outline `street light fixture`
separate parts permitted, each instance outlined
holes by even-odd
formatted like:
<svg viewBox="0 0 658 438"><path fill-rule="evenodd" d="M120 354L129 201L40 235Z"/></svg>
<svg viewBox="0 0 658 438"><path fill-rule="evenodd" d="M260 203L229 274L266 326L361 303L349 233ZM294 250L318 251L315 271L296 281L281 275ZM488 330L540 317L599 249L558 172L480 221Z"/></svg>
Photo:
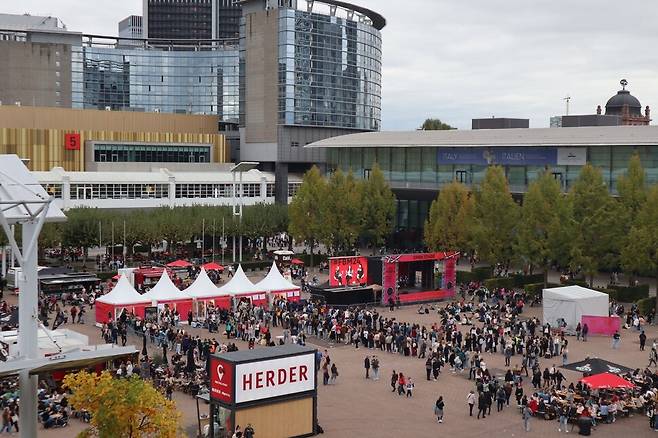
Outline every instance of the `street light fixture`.
<svg viewBox="0 0 658 438"><path fill-rule="evenodd" d="M240 162L232 167L230 171L233 177L232 206L233 216L239 216L239 226L240 230L239 245L239 262L242 263L242 232L241 228L243 209L243 173L251 170L257 167L260 164L257 162ZM236 244L235 235L233 237L233 263L235 263ZM239 184L236 184L236 174L239 174ZM236 190L236 185L239 189L239 196ZM238 203L238 197L239 199L239 206Z"/></svg>

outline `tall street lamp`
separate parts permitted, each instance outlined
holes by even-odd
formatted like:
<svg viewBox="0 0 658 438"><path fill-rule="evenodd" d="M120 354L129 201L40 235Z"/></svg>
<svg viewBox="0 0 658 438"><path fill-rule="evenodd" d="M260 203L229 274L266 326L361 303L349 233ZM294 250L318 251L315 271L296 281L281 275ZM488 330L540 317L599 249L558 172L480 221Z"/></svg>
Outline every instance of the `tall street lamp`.
<svg viewBox="0 0 658 438"><path fill-rule="evenodd" d="M242 229L241 229L243 209L243 173L251 170L257 167L259 163L257 162L240 162L230 169L233 179L232 207L234 216L239 216L239 227L240 231L239 242L239 262L242 263ZM236 260L235 255L235 234L233 237L233 264ZM236 184L236 174L239 175L239 184ZM239 190L239 194L236 189L236 185ZM239 199L239 205L238 202L238 197Z"/></svg>

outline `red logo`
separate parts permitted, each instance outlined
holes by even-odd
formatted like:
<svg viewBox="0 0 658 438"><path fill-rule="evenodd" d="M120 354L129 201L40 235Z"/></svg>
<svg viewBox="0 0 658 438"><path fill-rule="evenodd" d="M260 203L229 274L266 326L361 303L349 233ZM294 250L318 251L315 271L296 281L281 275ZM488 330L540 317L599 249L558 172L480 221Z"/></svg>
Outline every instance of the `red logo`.
<svg viewBox="0 0 658 438"><path fill-rule="evenodd" d="M212 398L227 403L233 403L233 364L214 357L211 360L211 385L210 392Z"/></svg>
<svg viewBox="0 0 658 438"><path fill-rule="evenodd" d="M80 134L78 133L68 133L66 134L65 135L65 149L68 150L80 150Z"/></svg>

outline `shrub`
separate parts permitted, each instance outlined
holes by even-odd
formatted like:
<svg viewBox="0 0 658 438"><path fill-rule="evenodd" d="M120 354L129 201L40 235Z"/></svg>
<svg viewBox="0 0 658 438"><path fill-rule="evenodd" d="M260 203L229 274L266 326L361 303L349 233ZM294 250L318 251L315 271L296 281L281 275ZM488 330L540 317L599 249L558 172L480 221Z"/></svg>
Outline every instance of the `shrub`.
<svg viewBox="0 0 658 438"><path fill-rule="evenodd" d="M607 288L617 291L616 292L616 299L621 302L630 303L649 297L649 284L644 284L642 285L626 287L624 286L612 285Z"/></svg>
<svg viewBox="0 0 658 438"><path fill-rule="evenodd" d="M647 297L641 299L637 301L638 308L641 315L647 315L653 313L655 309L656 299L653 297Z"/></svg>
<svg viewBox="0 0 658 438"><path fill-rule="evenodd" d="M538 274L526 275L517 273L512 275L513 282L515 287L521 287L527 284L538 283L543 283L544 277L543 273Z"/></svg>
<svg viewBox="0 0 658 438"><path fill-rule="evenodd" d="M96 275L101 281L101 282L105 282L109 279L116 275L116 272L97 272Z"/></svg>
<svg viewBox="0 0 658 438"><path fill-rule="evenodd" d="M535 283L525 284L524 289L528 295L532 297L537 295L541 295L544 288L544 283L543 282L539 283ZM561 285L553 283L548 283L547 288L559 287Z"/></svg>
<svg viewBox="0 0 658 438"><path fill-rule="evenodd" d="M475 275L472 272L468 271L464 271L458 270L456 274L457 282L459 284L465 283L469 283L472 281L476 281Z"/></svg>
<svg viewBox="0 0 658 438"><path fill-rule="evenodd" d="M475 281L482 281L486 279L494 277L493 276L493 267L489 266L484 266L482 267L472 268L471 272L474 276Z"/></svg>
<svg viewBox="0 0 658 438"><path fill-rule="evenodd" d="M515 283L514 278L508 277L506 278L491 278L484 280L483 284L487 289L491 290L501 288L511 289L515 287Z"/></svg>

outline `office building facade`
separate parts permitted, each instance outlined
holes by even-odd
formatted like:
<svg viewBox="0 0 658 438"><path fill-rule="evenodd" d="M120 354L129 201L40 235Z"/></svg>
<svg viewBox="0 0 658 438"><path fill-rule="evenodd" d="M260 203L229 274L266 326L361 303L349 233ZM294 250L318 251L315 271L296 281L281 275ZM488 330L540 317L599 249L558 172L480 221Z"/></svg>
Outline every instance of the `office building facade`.
<svg viewBox="0 0 658 438"><path fill-rule="evenodd" d="M130 15L118 23L118 36L123 39L121 40L122 44L139 45L139 41L133 41L129 39L142 39L143 37L142 16Z"/></svg>
<svg viewBox="0 0 658 438"><path fill-rule="evenodd" d="M240 0L143 0L144 36L151 39L186 40L202 39L207 40L213 39L218 40L238 38L241 13Z"/></svg>

